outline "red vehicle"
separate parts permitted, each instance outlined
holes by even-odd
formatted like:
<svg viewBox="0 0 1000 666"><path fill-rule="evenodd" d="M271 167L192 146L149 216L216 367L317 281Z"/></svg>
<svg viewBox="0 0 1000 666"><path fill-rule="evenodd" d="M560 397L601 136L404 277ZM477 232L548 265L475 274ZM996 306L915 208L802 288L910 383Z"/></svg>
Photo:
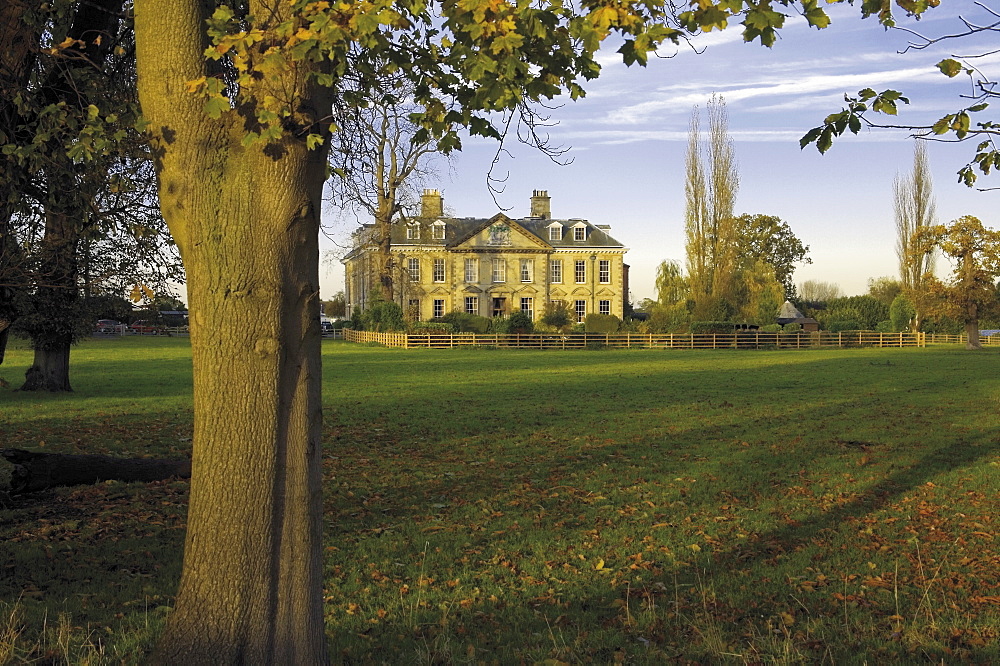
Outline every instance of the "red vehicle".
<svg viewBox="0 0 1000 666"><path fill-rule="evenodd" d="M131 323L129 331L135 334L144 335L148 334L153 335L158 335L164 331L164 326L145 320L141 320Z"/></svg>

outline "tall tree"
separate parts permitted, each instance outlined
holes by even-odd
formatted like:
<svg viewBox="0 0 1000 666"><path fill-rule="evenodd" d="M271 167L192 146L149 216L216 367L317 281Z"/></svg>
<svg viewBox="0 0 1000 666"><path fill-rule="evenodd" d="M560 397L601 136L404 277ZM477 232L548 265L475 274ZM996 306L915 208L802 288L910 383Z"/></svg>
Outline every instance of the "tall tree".
<svg viewBox="0 0 1000 666"><path fill-rule="evenodd" d="M967 339L966 349L977 350L982 348L979 333L979 318L997 309L997 293L995 282L1000 273L1000 232L985 228L980 220L972 216L964 216L946 225L934 225L922 228L914 235L913 248L914 253L925 253L937 248L954 263L950 279L944 282L931 274L924 275L925 290L920 296L923 308L928 314L954 317L964 323Z"/></svg>
<svg viewBox="0 0 1000 666"><path fill-rule="evenodd" d="M380 286L382 299L390 302L394 300L400 267L394 266L391 251L391 226L404 211L405 205L417 203L416 186L427 176L431 160L444 152L433 137L420 132L421 127L410 118L420 110L412 101L412 87L401 76L388 74L386 62L380 69L383 73L376 85L363 92L371 101L363 107L353 102L361 92L364 81L345 81L334 103L334 122L339 130L333 134L329 160L335 175L331 181L331 201L337 209L359 211L371 216L374 222L366 242L376 246L373 282Z"/></svg>
<svg viewBox="0 0 1000 666"><path fill-rule="evenodd" d="M913 240L921 230L936 223L936 206L933 196L933 185L924 142L916 142L914 149L913 171L907 176L897 176L893 183L895 219L897 234L896 252L899 261L900 279L903 289L913 303L920 302L919 294L924 290L923 275L934 272L934 252L922 254L913 251ZM914 329L919 330L922 317L919 308L914 317Z"/></svg>
<svg viewBox="0 0 1000 666"><path fill-rule="evenodd" d="M134 276L140 266L162 274L153 255L169 253L169 240L152 199L150 156L134 126L139 112L134 97L134 62L130 56L132 30L120 0L100 0L85 3L62 0L37 6L19 2L8 4L0 15L0 39L15 46L5 53L0 75L0 183L5 194L0 209L0 281L3 291L0 318L31 338L35 358L21 389L70 390L69 357L72 342L90 331L87 296L120 287L121 275ZM6 331L0 331L1 347Z"/></svg>
<svg viewBox="0 0 1000 666"><path fill-rule="evenodd" d="M665 260L657 267L655 284L657 292L657 301L660 305L668 306L687 300L689 293L689 285L678 262Z"/></svg>
<svg viewBox="0 0 1000 666"><path fill-rule="evenodd" d="M726 302L735 306L734 297L738 279L739 255L739 241L738 228L734 213L735 201L739 188L739 176L733 141L729 133L728 113L724 98L720 95L713 95L707 106L709 122L708 137L708 161L711 167L710 176L710 234L714 264L712 293L717 302Z"/></svg>
<svg viewBox="0 0 1000 666"><path fill-rule="evenodd" d="M692 298L695 302L694 316L707 319L727 319L735 310L735 292L738 282L738 247L737 228L733 212L739 181L732 141L728 131L728 117L722 96L713 95L708 104L709 127L707 140L704 145L700 130L700 119L697 107L692 112L686 161L685 201L685 222L687 269Z"/></svg>
<svg viewBox="0 0 1000 666"><path fill-rule="evenodd" d="M796 292L793 276L796 264L801 263L809 264L813 262L808 256L809 247L801 242L787 223L775 216L758 214L744 214L736 218L736 233L740 260L747 265L755 264L759 261L764 261L772 267L775 279L782 285L784 296L782 300L795 298Z"/></svg>
<svg viewBox="0 0 1000 666"><path fill-rule="evenodd" d="M903 292L903 289L901 281L891 277L886 276L877 278L870 278L868 281L868 294L884 304L889 305Z"/></svg>
<svg viewBox="0 0 1000 666"><path fill-rule="evenodd" d="M692 110L689 127L687 150L685 158L685 245L688 280L691 296L695 301L710 296L712 291L712 279L711 268L713 264L711 249L709 225L709 210L706 179L701 152L700 111L696 105Z"/></svg>
<svg viewBox="0 0 1000 666"><path fill-rule="evenodd" d="M798 290L798 296L801 301L816 303L821 303L842 297L842 290L836 283L812 280L808 280L799 285Z"/></svg>
<svg viewBox="0 0 1000 666"><path fill-rule="evenodd" d="M773 265L762 258L743 264L741 271L741 288L743 292L739 312L742 321L764 325L774 323L785 300L785 288L777 279Z"/></svg>

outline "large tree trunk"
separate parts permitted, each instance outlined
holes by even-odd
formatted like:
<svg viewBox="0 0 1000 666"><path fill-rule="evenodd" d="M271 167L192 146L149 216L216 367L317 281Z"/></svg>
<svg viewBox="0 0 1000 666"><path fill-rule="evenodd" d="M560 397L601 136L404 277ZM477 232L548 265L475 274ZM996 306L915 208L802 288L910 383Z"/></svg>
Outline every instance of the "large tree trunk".
<svg viewBox="0 0 1000 666"><path fill-rule="evenodd" d="M965 331L967 339L966 348L968 350L981 350L982 346L980 338L979 325L978 319L965 322Z"/></svg>
<svg viewBox="0 0 1000 666"><path fill-rule="evenodd" d="M69 376L69 359L78 312L79 296L77 281L77 249L79 238L78 218L70 210L51 210L46 213L45 235L40 253L38 279L39 284L33 296L37 309L44 314L44 321L33 326L30 332L35 353L33 365L27 370L21 390L72 391ZM71 187L70 183L53 179L49 187Z"/></svg>
<svg viewBox="0 0 1000 666"><path fill-rule="evenodd" d="M377 259L378 282L380 286L382 299L390 303L394 301L394 288L393 261L391 253L391 221L386 214L380 211L380 218L384 217L387 219L376 219L375 227L378 238Z"/></svg>
<svg viewBox="0 0 1000 666"><path fill-rule="evenodd" d="M69 380L69 358L70 343L68 339L63 345L55 345L51 348L35 348L33 365L25 372L25 381L20 390L34 391L43 390L55 392L68 392L72 391Z"/></svg>
<svg viewBox="0 0 1000 666"><path fill-rule="evenodd" d="M245 119L231 110L215 121L203 115L201 98L185 93L185 82L205 75L204 3L139 1L135 3L140 97L157 152L161 209L181 252L187 276L194 371L194 431L192 479L183 569L177 601L154 658L162 664L318 664L326 662L322 598L322 553L320 347L318 276L318 238L325 153L306 150L300 137L286 137L278 145L242 147ZM306 105L323 117L331 105L306 85L303 78L286 81L289 89L298 88ZM265 11L251 2L252 14Z"/></svg>
<svg viewBox="0 0 1000 666"><path fill-rule="evenodd" d="M190 461L140 458L118 458L109 456L41 453L9 448L0 450L0 456L15 466L9 488L0 490L14 494L35 492L56 486L67 486L96 483L109 480L116 480L129 482L162 480L173 477L186 478L190 476Z"/></svg>

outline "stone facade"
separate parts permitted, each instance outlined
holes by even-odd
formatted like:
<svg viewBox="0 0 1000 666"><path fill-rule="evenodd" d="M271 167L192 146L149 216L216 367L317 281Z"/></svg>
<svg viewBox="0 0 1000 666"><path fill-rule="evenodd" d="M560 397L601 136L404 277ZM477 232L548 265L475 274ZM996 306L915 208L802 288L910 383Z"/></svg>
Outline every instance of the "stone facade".
<svg viewBox="0 0 1000 666"><path fill-rule="evenodd" d="M517 310L525 311L538 321L549 302L560 301L581 321L589 312L622 316L628 293L628 265L624 263L625 247L609 235L610 228L580 219L552 219L548 192L537 189L532 195L529 217L514 220L501 212L488 219L443 217L443 199L437 190L424 190L420 216L401 219L391 225L390 244L395 299L412 319L429 320L455 310L488 317L508 315ZM375 255L374 225L367 225L356 233L354 247L345 259L348 314L366 306L378 285Z"/></svg>

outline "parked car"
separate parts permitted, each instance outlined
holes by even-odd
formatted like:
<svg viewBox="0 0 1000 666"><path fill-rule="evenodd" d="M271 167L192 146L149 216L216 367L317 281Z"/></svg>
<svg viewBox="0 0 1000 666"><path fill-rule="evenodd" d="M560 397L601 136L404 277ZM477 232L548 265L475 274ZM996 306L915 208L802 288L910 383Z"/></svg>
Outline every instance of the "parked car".
<svg viewBox="0 0 1000 666"><path fill-rule="evenodd" d="M107 319L101 319L96 322L95 327L95 332L99 333L110 334L116 333L120 331L121 323L115 320Z"/></svg>
<svg viewBox="0 0 1000 666"><path fill-rule="evenodd" d="M333 322L328 320L321 320L321 333L324 335L333 334L335 330Z"/></svg>
<svg viewBox="0 0 1000 666"><path fill-rule="evenodd" d="M158 335L164 331L164 327L154 322L142 320L131 323L129 329L131 333L143 335L147 334L154 335Z"/></svg>

